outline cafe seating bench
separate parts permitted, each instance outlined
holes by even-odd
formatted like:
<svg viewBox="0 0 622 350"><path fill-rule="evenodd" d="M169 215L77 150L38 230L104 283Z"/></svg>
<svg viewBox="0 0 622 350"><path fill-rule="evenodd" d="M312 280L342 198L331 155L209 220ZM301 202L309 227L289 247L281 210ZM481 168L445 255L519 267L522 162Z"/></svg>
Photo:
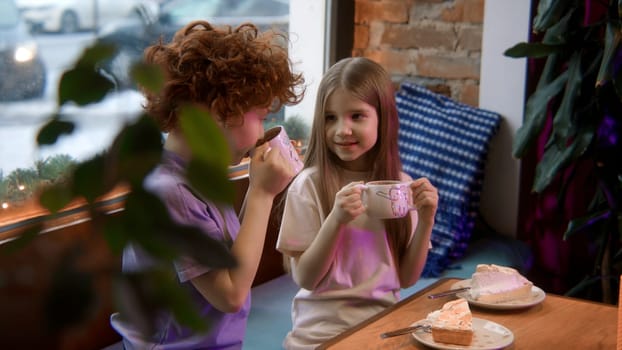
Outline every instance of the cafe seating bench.
<svg viewBox="0 0 622 350"><path fill-rule="evenodd" d="M291 328L291 302L298 289L289 274L284 274L256 286L252 290L252 305L243 350L252 350L277 349L282 348L281 342ZM409 296L439 280L446 277L469 278L474 270L476 265L481 263L496 264L513 267L524 273L528 269L531 258L530 251L526 244L516 239L499 235L483 235L474 237L465 254L462 258L454 262L438 277L423 277L414 285L401 291L401 298Z"/></svg>
<svg viewBox="0 0 622 350"><path fill-rule="evenodd" d="M422 276L416 284L401 291L401 297L407 297L445 277L470 278L477 264L484 263L513 267L525 274L530 268L532 258L527 244L515 238L503 235L495 228L486 223L484 218L494 214L482 215L479 204L484 187L485 167L494 172L486 176L503 176L502 169L498 164L488 164L487 156L490 143L496 137L505 137L498 132L503 120L502 116L494 112L473 107L436 93L416 83L407 81L402 83L396 97L400 126L398 141L403 169L414 178L425 176L436 185L439 191L439 205L432 234L432 246ZM298 288L288 274L282 274L257 285L252 289L252 306L245 341L244 349L280 349L283 338L291 328L290 304ZM274 242L268 235L267 244L274 248ZM275 250L264 248L264 261L267 253ZM508 142L497 138L497 142Z"/></svg>
<svg viewBox="0 0 622 350"><path fill-rule="evenodd" d="M404 170L414 178L426 176L439 188L439 206L432 238L432 245L422 277L416 284L401 291L401 297L407 297L444 277L469 278L479 263L490 263L514 267L523 273L529 271L531 258L528 246L517 239L497 233L495 228L481 222L486 216L479 212L480 197L483 190L485 167L501 171L502 167L487 162L489 143L498 133L502 120L500 115L463 104L429 90L412 82L404 82L396 95L400 124L399 146ZM277 219L280 215L274 215L269 224L262 258L252 291L252 305L245 337L244 349L280 349L282 341L291 327L291 302L298 288L287 273L283 270L281 254L275 249L279 223ZM235 177L237 186L236 209L240 210L248 180L245 176ZM281 198L277 198L274 203L279 203Z"/></svg>

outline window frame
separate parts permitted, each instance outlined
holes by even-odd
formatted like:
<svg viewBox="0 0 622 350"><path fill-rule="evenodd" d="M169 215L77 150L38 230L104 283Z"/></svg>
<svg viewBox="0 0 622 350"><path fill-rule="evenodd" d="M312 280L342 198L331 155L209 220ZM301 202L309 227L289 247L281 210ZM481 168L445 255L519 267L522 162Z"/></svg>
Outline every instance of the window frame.
<svg viewBox="0 0 622 350"><path fill-rule="evenodd" d="M315 89L327 67L340 58L350 55L352 47L354 0L337 1L325 0L310 2L315 11L319 11L320 16L310 16L305 6L310 4L305 0L290 0L290 10L294 7L294 20L290 12L290 33L292 22L302 24L299 29L308 29L309 25L295 18L316 19L315 26L321 25L324 29L322 40L318 41L299 35L292 42L292 48L294 52L301 52L301 46L313 43L313 50L320 53L320 60L311 62L313 66L304 63L308 60L302 60L303 56L292 58L295 68L302 72L314 72L312 77L307 78L310 87L305 96L306 105L304 111L306 117L304 122L311 124L313 112ZM66 226L90 220L88 205L84 200L76 199L57 213L51 213L39 205L35 195L16 208L4 209L0 207L0 244L13 239L26 230L40 224L44 227L43 233ZM128 189L121 186L95 202L95 206L105 212L122 210L124 201L128 193ZM285 118L300 115L301 109L296 110L291 107L285 107ZM351 18L349 24L343 22L347 18Z"/></svg>

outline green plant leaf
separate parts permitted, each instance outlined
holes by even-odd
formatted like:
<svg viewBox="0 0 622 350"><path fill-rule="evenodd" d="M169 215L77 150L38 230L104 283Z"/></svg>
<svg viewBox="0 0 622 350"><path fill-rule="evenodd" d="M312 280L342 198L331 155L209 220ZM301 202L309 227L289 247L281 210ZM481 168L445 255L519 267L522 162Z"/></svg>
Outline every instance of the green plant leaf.
<svg viewBox="0 0 622 350"><path fill-rule="evenodd" d="M154 265L150 269L137 273L127 273L121 276L119 281L115 284L117 288L117 299L123 312L121 316L130 320L145 335L150 335L156 327L155 321L160 311L172 312L179 323L198 331L205 331L209 326L199 314L186 290L178 283L175 273L170 270L172 266L171 262L181 254L191 258L204 265L214 268L225 268L234 267L236 262L226 246L219 241L213 239L196 227L176 224L170 217L166 208L155 195L141 188L137 188L128 195L124 211L115 216L114 220L108 220L106 226L107 236L112 239L118 251L129 242L133 242L139 254L148 253L154 260ZM158 262L170 262L167 264L158 264Z"/></svg>
<svg viewBox="0 0 622 350"><path fill-rule="evenodd" d="M216 268L226 268L235 266L236 262L226 246L221 242L208 236L197 227L178 224L171 219L166 208L157 196L138 187L128 195L124 212L121 216L121 220L116 223L116 229L123 230L128 240L138 243L147 252L155 258L164 261L171 261L176 258L182 253L187 256L206 266Z"/></svg>
<svg viewBox="0 0 622 350"><path fill-rule="evenodd" d="M542 72L539 79L536 87L536 91L543 89L556 79L560 74L560 70L559 66L565 64L565 60L567 59L566 55L560 53L548 56Z"/></svg>
<svg viewBox="0 0 622 350"><path fill-rule="evenodd" d="M540 0L538 4L536 15L533 21L533 31L536 33L544 32L557 22L562 18L562 14L566 12L568 7L576 7L576 1L543 0Z"/></svg>
<svg viewBox="0 0 622 350"><path fill-rule="evenodd" d="M566 14L557 22L552 24L552 26L547 29L542 39L542 43L550 45L563 45L572 44L572 40L571 36L573 31L570 26L570 22L575 12L575 8L570 8Z"/></svg>
<svg viewBox="0 0 622 350"><path fill-rule="evenodd" d="M120 179L129 182L133 187L140 187L145 177L160 162L163 144L162 135L159 129L152 119L146 115L142 115L135 123L126 126L121 130L113 142L109 152L109 160L107 166L112 167Z"/></svg>
<svg viewBox="0 0 622 350"><path fill-rule="evenodd" d="M612 20L607 23L604 45L604 52L598 74L596 81L596 86L602 86L611 80L615 62L620 46L622 35L621 28L619 20Z"/></svg>
<svg viewBox="0 0 622 350"><path fill-rule="evenodd" d="M202 160L196 159L192 159L189 163L187 170L187 176L188 180L194 189L199 192L201 197L209 199L219 203L232 204L235 194L235 190L232 182L228 178L228 173L227 168Z"/></svg>
<svg viewBox="0 0 622 350"><path fill-rule="evenodd" d="M234 267L236 263L228 248L221 242L210 237L198 227L178 224L170 217L167 209L156 195L141 189L136 189L128 196L126 214L132 224L125 226L132 229L131 236L156 257L169 261L173 258L177 258L181 254L192 258L199 263L212 268L227 268Z"/></svg>
<svg viewBox="0 0 622 350"><path fill-rule="evenodd" d="M558 76L554 81L537 89L529 98L526 105L525 119L523 124L517 131L513 144L513 155L518 158L523 157L528 149L530 148L543 128L546 119L546 115L549 101L561 91L565 84L568 78L568 72L566 71Z"/></svg>
<svg viewBox="0 0 622 350"><path fill-rule="evenodd" d="M564 149L563 151L559 149L556 143L554 143L546 149L536 168L535 178L532 191L540 193L544 190L563 167L568 163L570 153L568 148Z"/></svg>
<svg viewBox="0 0 622 350"><path fill-rule="evenodd" d="M222 132L210 115L208 111L192 105L186 105L181 108L180 119L180 125L186 139L192 151L193 158L212 164L218 167L227 168L231 163L230 153L227 142Z"/></svg>
<svg viewBox="0 0 622 350"><path fill-rule="evenodd" d="M73 198L73 194L70 188L64 184L56 184L44 188L38 199L40 204L52 213L56 213L57 212L69 204Z"/></svg>
<svg viewBox="0 0 622 350"><path fill-rule="evenodd" d="M201 317L187 290L183 288L177 281L176 275L169 269L160 267L135 273L124 273L116 284L116 299L122 311L121 317L130 321L144 337L151 337L158 328L156 322L160 313L165 312L171 312L178 322L197 331L206 331L209 326L205 318Z"/></svg>
<svg viewBox="0 0 622 350"><path fill-rule="evenodd" d="M147 90L152 93L156 93L160 91L164 85L164 75L160 67L156 65L147 64L142 62L140 62L133 65L130 69L130 75L134 80L134 81Z"/></svg>
<svg viewBox="0 0 622 350"><path fill-rule="evenodd" d="M96 43L84 49L81 55L75 63L73 67L82 67L89 70L94 70L98 63L105 60L110 58L114 55L117 50L116 46L110 43L96 42Z"/></svg>
<svg viewBox="0 0 622 350"><path fill-rule="evenodd" d="M574 296L578 295L584 290L598 282L603 278L600 276L585 276L582 281L581 281L576 285L569 290L563 295L568 296Z"/></svg>
<svg viewBox="0 0 622 350"><path fill-rule="evenodd" d="M205 318L200 315L195 303L192 300L187 290L181 288L176 278L174 279L160 275L156 275L155 280L157 288L155 288L157 299L162 300L162 305L171 305L171 309L177 321L185 325L198 332L204 332L208 330L209 326Z"/></svg>
<svg viewBox="0 0 622 350"><path fill-rule="evenodd" d="M106 94L114 89L114 83L108 79L97 73L95 69L91 67L83 67L77 66L64 72L60 80L58 92L59 106L61 106L68 102L73 102L80 106L88 105L88 104L101 101Z"/></svg>
<svg viewBox="0 0 622 350"><path fill-rule="evenodd" d="M114 89L114 83L107 78L98 73L97 65L101 62L113 56L116 51L115 45L99 42L85 49L72 68L63 72L59 83L58 92L58 105L62 106L66 103L73 102L80 106L88 105L88 104L101 101L106 94Z"/></svg>
<svg viewBox="0 0 622 350"><path fill-rule="evenodd" d="M568 224L566 231L563 236L563 239L566 240L574 235L587 229L592 228L596 224L603 220L607 220L611 215L612 213L610 209L603 210L592 212L587 215L583 217L572 219Z"/></svg>
<svg viewBox="0 0 622 350"><path fill-rule="evenodd" d="M107 215L106 219L101 226L103 235L112 253L118 255L122 254L124 247L130 242L129 237L125 232L125 228L122 216L122 213L114 213L116 214Z"/></svg>
<svg viewBox="0 0 622 350"><path fill-rule="evenodd" d="M232 203L234 196L234 186L228 178L228 167L231 162L230 153L226 139L208 112L195 106L183 106L181 113L180 123L186 140L192 151L192 158L189 163L186 175L192 187L204 197L222 203Z"/></svg>
<svg viewBox="0 0 622 350"><path fill-rule="evenodd" d="M163 234L163 240L187 256L192 258L200 264L213 268L232 268L237 266L237 262L227 247L223 243L208 236L196 227L184 225L172 224Z"/></svg>
<svg viewBox="0 0 622 350"><path fill-rule="evenodd" d="M122 231L122 234L126 236L127 240L139 245L148 253L156 259L163 261L171 261L178 257L179 253L174 246L170 246L167 242L163 241L161 233L163 228L171 226L168 211L157 197L140 188L134 188L128 195L125 204L125 209L116 223L116 228ZM174 231L167 234L174 235Z"/></svg>
<svg viewBox="0 0 622 350"><path fill-rule="evenodd" d="M60 120L57 118L53 118L46 123L38 132L36 140L38 145L51 145L55 144L60 137L64 135L69 135L73 133L75 126L73 122Z"/></svg>
<svg viewBox="0 0 622 350"><path fill-rule="evenodd" d="M537 165L533 189L534 192L540 193L546 188L559 172L563 170L573 160L579 158L587 149L593 138L594 132L593 126L581 130L567 147L560 148L557 143L549 141L546 149L541 159Z"/></svg>
<svg viewBox="0 0 622 350"><path fill-rule="evenodd" d="M562 60L562 56L558 54L553 54L548 57L537 85L536 89L529 98L526 105L524 122L518 129L513 142L513 155L518 158L523 157L527 151L531 148L543 128L546 121L548 107L550 100L557 96L564 86L567 75L567 71L558 76L558 66Z"/></svg>
<svg viewBox="0 0 622 350"><path fill-rule="evenodd" d="M597 125L594 123L588 123L580 129L577 129L576 133L572 142L572 160L577 159L585 154L592 142L594 138L596 131ZM593 118L591 121L592 122L596 121Z"/></svg>
<svg viewBox="0 0 622 350"><path fill-rule="evenodd" d="M111 174L105 163L105 155L101 154L95 156L90 159L79 164L75 169L72 175L72 193L76 196L83 196L89 203L93 203L97 199L111 190L116 182L115 179L105 178Z"/></svg>
<svg viewBox="0 0 622 350"><path fill-rule="evenodd" d="M556 53L563 49L563 46L559 45L552 45L540 43L531 43L521 42L508 49L504 53L504 55L509 57L516 58L525 57L538 58L547 56L553 53Z"/></svg>
<svg viewBox="0 0 622 350"><path fill-rule="evenodd" d="M157 315L164 307L158 304L149 297L152 292L150 287L156 284L150 282L148 277L141 277L148 272L143 271L141 272L125 272L117 277L113 286L114 299L118 310L120 310L120 317L133 325L140 334L145 338L150 338L156 331L157 327L156 323Z"/></svg>
<svg viewBox="0 0 622 350"><path fill-rule="evenodd" d="M574 53L570 60L568 70L568 77L564 91L565 91L561 103L556 112L553 121L553 136L557 139L559 147L563 147L566 144L571 132L573 125L573 118L577 96L581 90L582 84L584 77L581 71L581 55L578 53Z"/></svg>

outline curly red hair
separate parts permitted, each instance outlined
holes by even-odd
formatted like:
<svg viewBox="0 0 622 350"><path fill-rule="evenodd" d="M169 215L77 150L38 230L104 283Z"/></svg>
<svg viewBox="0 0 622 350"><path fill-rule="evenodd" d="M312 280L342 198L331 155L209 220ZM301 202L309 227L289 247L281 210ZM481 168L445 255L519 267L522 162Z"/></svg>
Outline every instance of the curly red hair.
<svg viewBox="0 0 622 350"><path fill-rule="evenodd" d="M170 43L159 42L145 49L144 56L146 63L159 65L163 70L166 78L165 85L159 93L155 94L145 90L146 103L144 107L148 114L155 118L162 130L166 132L176 127L178 118L177 110L180 105L188 102L203 105L219 120L225 125L234 125L243 123L243 114L253 107L266 107L275 112L284 105L292 105L301 101L304 94L302 74L293 72L286 45L287 39L284 34L272 30L261 32L255 25L247 23L234 28L228 26L216 27L205 21L193 21L177 32Z"/></svg>

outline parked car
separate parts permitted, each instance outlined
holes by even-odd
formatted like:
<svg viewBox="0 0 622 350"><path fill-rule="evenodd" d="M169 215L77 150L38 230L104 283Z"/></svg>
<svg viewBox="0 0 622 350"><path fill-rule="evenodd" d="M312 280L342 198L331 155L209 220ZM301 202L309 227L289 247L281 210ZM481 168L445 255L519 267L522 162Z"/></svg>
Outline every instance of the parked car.
<svg viewBox="0 0 622 350"><path fill-rule="evenodd" d="M0 100L12 100L39 97L43 95L46 83L46 70L43 62L39 55L36 41L31 37L26 25L20 16L14 0L0 0Z"/></svg>
<svg viewBox="0 0 622 350"><path fill-rule="evenodd" d="M83 30L97 30L104 24L122 17L135 17L140 18L145 15L150 16L156 15L160 5L154 0L16 0L19 9L32 31L72 33Z"/></svg>
<svg viewBox="0 0 622 350"><path fill-rule="evenodd" d="M115 45L117 49L116 55L109 61L102 64L102 70L114 79L120 89L130 88L134 86L129 76L129 69L133 63L141 59L144 48L156 42L161 38L166 42L171 39L176 31L193 20L201 19L206 20L213 24L235 26L245 22L251 22L257 25L262 29L275 27L284 32L288 31L289 17L289 0L169 0L162 4L157 17L140 19L130 18L115 22L102 29L99 35L99 41Z"/></svg>

